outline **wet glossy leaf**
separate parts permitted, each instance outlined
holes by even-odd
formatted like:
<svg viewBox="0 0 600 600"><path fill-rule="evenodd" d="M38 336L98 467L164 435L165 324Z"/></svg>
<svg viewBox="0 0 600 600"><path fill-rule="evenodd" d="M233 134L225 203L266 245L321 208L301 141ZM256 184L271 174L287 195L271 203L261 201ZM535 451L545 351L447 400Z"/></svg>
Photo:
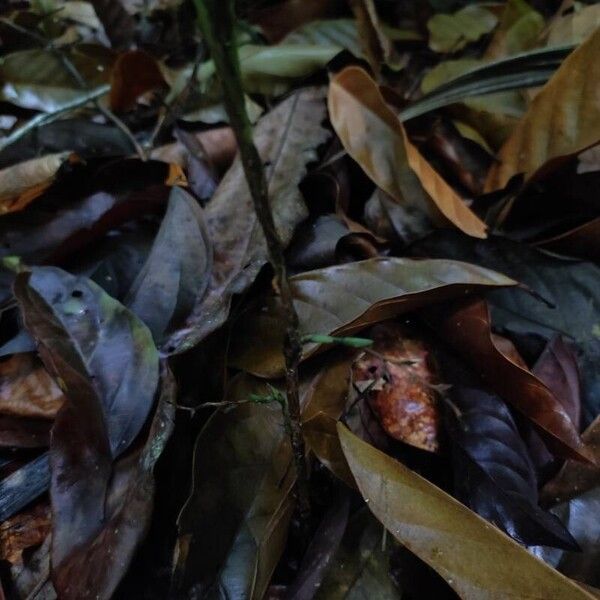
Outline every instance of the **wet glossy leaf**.
<svg viewBox="0 0 600 600"><path fill-rule="evenodd" d="M54 267L34 267L30 273L22 273L16 278L15 291L27 329L36 338L45 364L60 381L68 400L58 414L54 425L51 448L51 496L53 512L53 581L65 597L76 598L70 570L104 527L106 494L110 492L111 480L119 484L119 477L113 473L113 460L127 449L140 432L152 407L159 377L158 355L149 331L135 316L86 278L76 277ZM80 582L86 579L80 570Z"/></svg>
<svg viewBox="0 0 600 600"><path fill-rule="evenodd" d="M563 406L546 386L529 371L515 363L498 348L492 337L490 316L486 302L476 297L458 301L441 309L437 308L427 309L426 318L438 335L463 357L475 372L479 374L487 386L512 405L530 420L554 451L562 456L584 460L589 460L588 454L575 426Z"/></svg>
<svg viewBox="0 0 600 600"><path fill-rule="evenodd" d="M598 522L597 515L600 508L600 488L596 487L577 495L568 501L553 507L551 511L567 525L581 548L580 552L572 552L542 547L534 549L536 556L544 560L563 574L577 581L593 586L600 586L600 577L596 568L600 557L600 528Z"/></svg>
<svg viewBox="0 0 600 600"><path fill-rule="evenodd" d="M200 206L186 191L178 187L174 187L170 195L168 207L147 260L132 285L124 302L149 328L157 344L190 314L196 301L202 298L209 281L212 265L212 248Z"/></svg>
<svg viewBox="0 0 600 600"><path fill-rule="evenodd" d="M564 61L558 70L534 99L528 111L501 149L499 155L499 163L490 172L486 186L489 191L503 187L514 174L524 173L528 178L551 160L577 153L600 141L600 105L598 101L598 82L600 78L600 66L596 58L600 50L600 31L596 31Z"/></svg>
<svg viewBox="0 0 600 600"><path fill-rule="evenodd" d="M169 339L169 345L178 351L188 349L220 326L227 316L232 295L246 290L268 259L263 235L257 221L241 163L238 157L205 208L205 218L214 249L214 266L208 292L204 300L196 304L194 311L181 331ZM295 227L307 217L307 211L302 200L298 185L305 172L307 163L316 158L315 148L327 139L329 133L320 125L325 116L323 92L317 88L306 88L295 93L260 120L254 131L254 140L267 167L267 176L275 221L283 245L289 244Z"/></svg>
<svg viewBox="0 0 600 600"><path fill-rule="evenodd" d="M597 282L600 276L600 270L594 263L559 259L520 243L498 237L492 237L483 243L456 235L451 232L439 232L429 237L415 248L416 253L421 256L452 258L468 261L505 273L540 293L553 304L554 309L521 291L510 292L498 291L489 296L494 324L515 335L535 334L549 340L556 334L561 334L576 344L583 385L583 403L584 422L589 423L596 415L600 407L600 338L594 333L596 324L600 324L600 298Z"/></svg>
<svg viewBox="0 0 600 600"><path fill-rule="evenodd" d="M498 397L477 389L460 387L453 387L451 395L453 405L457 410L446 410L446 421L451 440L454 445L454 477L456 497L470 508L520 542L527 545L545 545L568 549L578 549L573 538L557 518L538 507L537 480L531 460L506 404Z"/></svg>
<svg viewBox="0 0 600 600"><path fill-rule="evenodd" d="M161 368L161 386L155 414L143 446L117 461L113 466L111 481L102 504L104 509L101 521L90 527L87 543L74 549L59 565L56 560L56 545L53 546L53 565L52 582L61 597L76 600L88 596L99 598L111 598L122 577L129 568L134 553L145 536L152 516L154 492L153 470L172 432L174 424L176 389L174 379L164 363ZM53 536L56 536L56 510L53 504L54 516ZM70 528L66 523L66 534L73 531L71 522Z"/></svg>
<svg viewBox="0 0 600 600"><path fill-rule="evenodd" d="M430 18L426 25L429 31L429 47L436 52L454 52L460 50L468 44L477 40L494 29L498 22L497 18L492 12L481 6L469 5L450 15L446 14L437 14Z"/></svg>
<svg viewBox="0 0 600 600"><path fill-rule="evenodd" d="M13 53L4 57L0 63L0 78L2 82L0 89L0 98L22 107L50 112L58 109L63 105L80 97L86 93L65 68L60 58L53 53L45 50L33 49ZM69 54L70 59L91 88L105 84L108 80L110 67L114 58L110 51L100 47L82 45L73 49Z"/></svg>
<svg viewBox="0 0 600 600"><path fill-rule="evenodd" d="M485 226L460 197L440 176L409 141L400 120L386 103L377 85L364 70L357 67L348 67L334 77L330 85L328 102L331 121L345 148L375 183L398 202L421 210L440 223L449 221L470 235L485 237Z"/></svg>
<svg viewBox="0 0 600 600"><path fill-rule="evenodd" d="M508 537L437 487L393 459L357 438L342 425L337 426L345 455L361 492L369 508L394 537L437 571L460 596L474 600L540 597L556 600L589 599L593 596L531 555Z"/></svg>
<svg viewBox="0 0 600 600"><path fill-rule="evenodd" d="M301 335L316 333L350 335L370 325L429 304L455 298L477 289L511 285L515 282L498 273L476 268L469 264L444 261L416 261L398 258L378 258L304 273L293 277L290 281L297 311L299 315ZM269 296L264 303L238 321L232 341L232 364L261 376L271 377L283 371L282 341L284 336L280 305L275 297ZM313 345L305 347L304 358L313 353L317 349Z"/></svg>

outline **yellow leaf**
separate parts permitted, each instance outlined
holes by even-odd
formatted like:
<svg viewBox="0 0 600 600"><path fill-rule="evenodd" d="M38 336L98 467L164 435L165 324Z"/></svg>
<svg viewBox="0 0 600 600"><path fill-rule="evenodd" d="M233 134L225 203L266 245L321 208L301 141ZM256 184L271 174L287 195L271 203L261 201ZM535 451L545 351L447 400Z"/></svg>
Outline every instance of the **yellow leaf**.
<svg viewBox="0 0 600 600"><path fill-rule="evenodd" d="M486 238L486 226L469 208L463 200L454 190L433 168L409 141L399 119L386 103L377 85L364 70L357 67L348 67L335 76L331 82L329 90L328 103L331 122L346 150L376 184L401 204L415 206L429 215L434 221L441 222L449 221L469 235L480 238Z"/></svg>
<svg viewBox="0 0 600 600"><path fill-rule="evenodd" d="M577 153L597 143L600 138L600 45L600 28L565 60L559 69L534 99L529 109L500 150L498 163L490 172L486 186L487 192L503 187L514 174L523 173L529 178L540 168L551 160Z"/></svg>

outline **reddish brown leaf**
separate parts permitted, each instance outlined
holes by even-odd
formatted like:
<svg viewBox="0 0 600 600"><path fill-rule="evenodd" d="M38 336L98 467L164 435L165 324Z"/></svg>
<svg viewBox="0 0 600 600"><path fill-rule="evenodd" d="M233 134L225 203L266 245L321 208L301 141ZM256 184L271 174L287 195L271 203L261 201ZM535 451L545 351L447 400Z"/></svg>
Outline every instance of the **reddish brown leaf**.
<svg viewBox="0 0 600 600"><path fill-rule="evenodd" d="M393 322L376 327L371 335L376 340L372 350L364 352L353 365L353 381L360 391L365 390L366 397L387 434L394 438L419 448L434 452L439 448L438 434L440 425L436 396L433 386L436 379L428 359L430 353L423 342L408 338L402 328Z"/></svg>
<svg viewBox="0 0 600 600"><path fill-rule="evenodd" d="M426 318L435 328L437 333L465 358L490 388L515 407L534 423L549 445L562 456L587 461L593 460L568 414L560 403L544 383L527 370L514 362L497 347L492 338L490 318L487 304L479 298L469 298L441 308L427 311Z"/></svg>
<svg viewBox="0 0 600 600"><path fill-rule="evenodd" d="M119 112L131 109L140 96L150 91L157 89L166 84L155 59L145 52L138 50L133 50L120 55L115 62L111 75L110 105L113 110Z"/></svg>
<svg viewBox="0 0 600 600"><path fill-rule="evenodd" d="M53 419L64 400L63 394L37 357L30 353L14 354L7 360L0 362L0 414L16 416Z"/></svg>
<svg viewBox="0 0 600 600"><path fill-rule="evenodd" d="M0 447L17 448L33 448L48 447L50 440L50 433L52 421L46 419L28 418L22 418L10 416L0 415Z"/></svg>
<svg viewBox="0 0 600 600"><path fill-rule="evenodd" d="M10 518L0 524L0 559L6 560L12 564L21 564L23 551L34 546L40 545L51 531L51 521L50 508L47 501L42 501L29 509Z"/></svg>

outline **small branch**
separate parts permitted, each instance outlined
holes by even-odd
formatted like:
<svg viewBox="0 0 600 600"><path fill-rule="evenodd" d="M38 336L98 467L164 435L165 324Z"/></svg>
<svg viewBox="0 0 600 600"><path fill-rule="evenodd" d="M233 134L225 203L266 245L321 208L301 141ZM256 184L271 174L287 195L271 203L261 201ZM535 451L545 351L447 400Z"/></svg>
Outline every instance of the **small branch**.
<svg viewBox="0 0 600 600"><path fill-rule="evenodd" d="M85 91L91 91L88 83L68 56L51 41L36 33L18 25L5 18L0 18L0 22L29 37L44 48L52 52L61 62L65 69L81 89ZM95 107L110 121L128 138L135 150L142 160L147 160L147 155L126 124L111 111L100 103L96 97L89 100L94 103ZM42 124L46 124L52 121L46 121Z"/></svg>
<svg viewBox="0 0 600 600"><path fill-rule="evenodd" d="M298 368L302 351L302 345L298 329L298 320L287 275L283 248L276 230L268 196L268 187L261 159L253 142L251 125L246 110L234 32L234 13L233 0L194 0L202 30L209 47L222 85L225 106L238 143L240 155L252 197L256 214L262 228L267 244L271 264L274 270L281 298L286 326L284 349L286 369L286 392L289 417L289 433L297 475L296 491L301 528L307 531L310 515L310 504L308 466L304 441L301 430Z"/></svg>
<svg viewBox="0 0 600 600"><path fill-rule="evenodd" d="M43 113L31 119L21 127L17 129L0 141L0 151L14 143L31 131L39 127L58 120L63 114L84 106L107 94L110 90L110 84L104 84L65 104L55 111L50 113Z"/></svg>

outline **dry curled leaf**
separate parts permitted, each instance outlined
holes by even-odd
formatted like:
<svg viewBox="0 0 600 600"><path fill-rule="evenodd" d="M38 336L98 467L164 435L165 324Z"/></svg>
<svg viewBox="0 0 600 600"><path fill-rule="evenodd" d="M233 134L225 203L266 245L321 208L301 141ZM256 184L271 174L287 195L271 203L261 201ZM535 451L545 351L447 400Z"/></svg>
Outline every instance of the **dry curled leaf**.
<svg viewBox="0 0 600 600"><path fill-rule="evenodd" d="M470 209L465 202L433 168L409 140L399 119L386 102L378 86L362 68L348 67L336 75L331 81L328 100L329 112L332 123L345 148L375 183L399 203L417 207L439 223L450 222L469 235L481 238L486 237L486 226Z"/></svg>
<svg viewBox="0 0 600 600"><path fill-rule="evenodd" d="M408 337L401 327L393 323L385 323L373 329L369 336L375 339L374 345L357 358L353 366L353 383L366 397L387 434L394 438L419 448L434 452L439 449L439 415L435 390L436 378L432 368L428 349L423 342Z"/></svg>
<svg viewBox="0 0 600 600"><path fill-rule="evenodd" d="M30 548L41 544L51 531L51 517L49 504L45 500L4 521L0 526L0 559L5 560L14 565L22 563L23 551Z"/></svg>

